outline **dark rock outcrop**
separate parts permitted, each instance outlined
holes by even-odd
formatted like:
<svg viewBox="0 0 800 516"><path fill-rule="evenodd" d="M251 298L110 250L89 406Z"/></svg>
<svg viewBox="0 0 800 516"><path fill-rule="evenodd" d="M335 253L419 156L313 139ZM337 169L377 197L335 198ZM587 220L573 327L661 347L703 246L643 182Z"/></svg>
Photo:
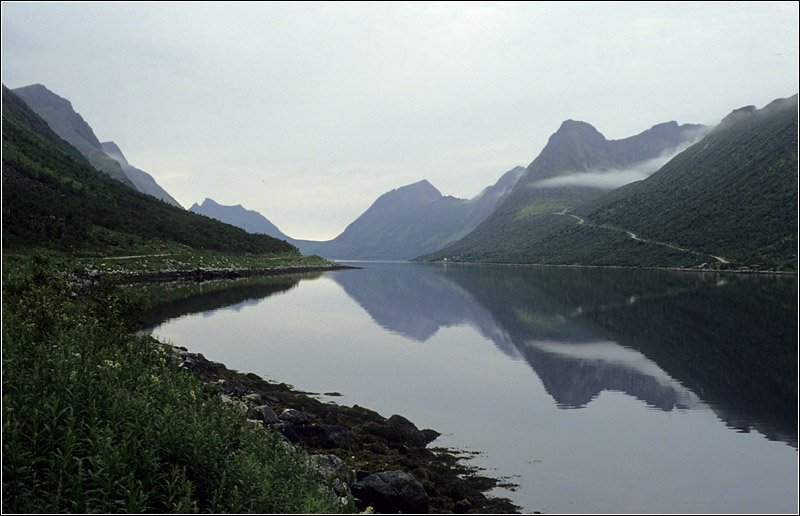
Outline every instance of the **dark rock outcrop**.
<svg viewBox="0 0 800 516"><path fill-rule="evenodd" d="M293 425L286 425L281 428L282 433L293 442L320 448L346 448L353 440L352 434L345 428L339 425L331 424L312 424L303 426Z"/></svg>
<svg viewBox="0 0 800 516"><path fill-rule="evenodd" d="M257 420L261 421L264 425L271 425L276 423L280 420L278 417L269 405L261 405L252 409L250 413L250 417Z"/></svg>
<svg viewBox="0 0 800 516"><path fill-rule="evenodd" d="M401 471L384 471L369 476L352 486L352 492L359 501L362 509L371 506L378 512L385 513L428 513L429 496L420 482L411 474Z"/></svg>

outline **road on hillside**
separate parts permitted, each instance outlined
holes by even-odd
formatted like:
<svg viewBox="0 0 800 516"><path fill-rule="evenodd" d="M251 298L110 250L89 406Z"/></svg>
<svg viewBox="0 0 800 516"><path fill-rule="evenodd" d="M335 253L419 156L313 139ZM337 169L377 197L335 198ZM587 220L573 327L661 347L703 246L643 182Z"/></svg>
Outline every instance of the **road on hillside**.
<svg viewBox="0 0 800 516"><path fill-rule="evenodd" d="M595 224L587 221L581 217L570 213L566 210L556 213L556 214L570 217L576 220L579 225L591 226L612 231L621 232L625 233L633 240L651 244L659 245L684 252L691 253L700 256L706 255L707 254L684 248L671 244L654 240L641 238L631 231L625 229L603 224ZM711 256L722 264L728 264L729 261L721 257L713 255L707 255Z"/></svg>

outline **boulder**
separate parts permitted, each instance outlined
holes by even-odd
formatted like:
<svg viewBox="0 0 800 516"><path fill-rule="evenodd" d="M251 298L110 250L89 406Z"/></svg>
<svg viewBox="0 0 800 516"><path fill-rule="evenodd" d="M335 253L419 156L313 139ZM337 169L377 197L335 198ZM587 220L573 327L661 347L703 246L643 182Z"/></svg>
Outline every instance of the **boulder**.
<svg viewBox="0 0 800 516"><path fill-rule="evenodd" d="M315 424L305 426L289 425L279 427L279 430L294 443L302 442L311 446L322 448L346 448L352 441L352 435L347 429L339 425L327 424Z"/></svg>
<svg viewBox="0 0 800 516"><path fill-rule="evenodd" d="M378 512L385 513L428 513L429 496L419 481L411 474L401 471L383 471L369 476L353 485L351 488L353 495L359 499L361 509L371 506Z"/></svg>
<svg viewBox="0 0 800 516"><path fill-rule="evenodd" d="M296 410L298 409L287 408L280 414L279 419L294 424L303 424L308 423L316 419L316 415Z"/></svg>
<svg viewBox="0 0 800 516"><path fill-rule="evenodd" d="M325 479L329 479L344 476L344 461L336 455L328 454L316 454L310 456L309 460L316 468Z"/></svg>
<svg viewBox="0 0 800 516"><path fill-rule="evenodd" d="M464 514L468 512L473 509L473 505L466 499L462 499L454 504L453 513L458 514Z"/></svg>
<svg viewBox="0 0 800 516"><path fill-rule="evenodd" d="M399 415L393 415L386 421L385 425L377 426L373 428L374 432L391 442L413 447L423 448L440 434L432 430L419 430L414 423Z"/></svg>
<svg viewBox="0 0 800 516"><path fill-rule="evenodd" d="M262 397L260 394L256 393L251 393L244 395L243 398L245 401L252 402L259 404L263 402Z"/></svg>
<svg viewBox="0 0 800 516"><path fill-rule="evenodd" d="M250 410L249 416L253 418L258 420L262 422L266 425L271 425L276 423L280 420L278 417L269 405L260 405Z"/></svg>

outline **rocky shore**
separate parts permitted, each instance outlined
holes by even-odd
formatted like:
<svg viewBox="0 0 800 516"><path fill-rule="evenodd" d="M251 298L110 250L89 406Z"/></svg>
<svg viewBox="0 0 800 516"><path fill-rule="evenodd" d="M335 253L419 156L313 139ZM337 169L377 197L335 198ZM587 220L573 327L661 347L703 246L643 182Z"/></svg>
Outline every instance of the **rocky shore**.
<svg viewBox="0 0 800 516"><path fill-rule="evenodd" d="M330 264L318 265L282 266L267 268L239 268L235 267L223 268L204 267L191 269L168 269L137 271L124 270L111 272L105 272L93 269L87 269L82 274L84 279L90 281L98 279L102 276L123 283L167 282L182 281L193 281L197 282L214 280L248 278L262 276L271 276L350 269L359 269L356 267L332 263Z"/></svg>
<svg viewBox="0 0 800 516"><path fill-rule="evenodd" d="M358 509L386 513L515 513L520 509L506 498L487 496L487 491L498 486L513 487L498 480L480 475L479 469L463 463L470 455L443 448L426 447L440 435L434 430L420 429L399 414L386 418L376 412L356 405L350 407L320 401L310 394L297 391L287 384L268 381L252 373L240 373L180 347L171 347L172 353L179 366L200 377L226 402L239 407L253 424L264 425L278 432L288 445L301 448L317 466L323 475L334 480L334 487L342 494L353 493Z"/></svg>

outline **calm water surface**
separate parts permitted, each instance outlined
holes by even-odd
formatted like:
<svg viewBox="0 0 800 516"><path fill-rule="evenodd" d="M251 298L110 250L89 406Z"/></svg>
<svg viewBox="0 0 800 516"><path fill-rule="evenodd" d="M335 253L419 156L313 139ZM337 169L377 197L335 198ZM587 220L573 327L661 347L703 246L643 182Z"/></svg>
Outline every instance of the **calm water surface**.
<svg viewBox="0 0 800 516"><path fill-rule="evenodd" d="M314 392L340 391L336 403L364 405L387 416L397 413L444 434L434 444L482 452L474 462L520 485L516 492L498 491L531 512L726 512L798 512L797 391L797 279L674 272L560 268L363 263L364 269L235 283L228 291L205 285L191 296L165 303L147 317L155 335L229 366Z"/></svg>

